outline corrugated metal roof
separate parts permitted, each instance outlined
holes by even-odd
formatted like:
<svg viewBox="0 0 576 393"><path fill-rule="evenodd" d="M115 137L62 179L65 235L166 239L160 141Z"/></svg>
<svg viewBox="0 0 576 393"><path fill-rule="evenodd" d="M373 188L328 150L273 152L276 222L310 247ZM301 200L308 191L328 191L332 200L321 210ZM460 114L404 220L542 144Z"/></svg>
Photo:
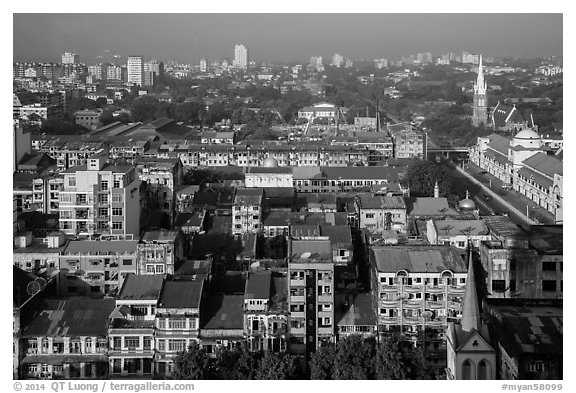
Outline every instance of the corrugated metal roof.
<svg viewBox="0 0 576 393"><path fill-rule="evenodd" d="M374 258L378 271L383 272L396 272L400 270L406 270L409 272L441 272L444 270L450 270L454 272L466 272L467 268L460 251L454 248L444 247L418 246L407 247L399 246L391 246L389 247L374 247L371 252L371 257Z"/></svg>
<svg viewBox="0 0 576 393"><path fill-rule="evenodd" d="M270 299L271 279L272 276L271 271L264 270L266 271L260 271L254 272L250 274L247 280L246 288L244 296L244 299Z"/></svg>
<svg viewBox="0 0 576 393"><path fill-rule="evenodd" d="M164 277L163 275L140 275L128 274L125 279L118 297L119 300L157 300L160 294Z"/></svg>
<svg viewBox="0 0 576 393"><path fill-rule="evenodd" d="M117 253L127 252L131 253L136 252L138 241L136 240L121 240L99 241L82 240L78 241L70 241L62 254L95 254L105 252L119 252Z"/></svg>
<svg viewBox="0 0 576 393"><path fill-rule="evenodd" d="M563 162L557 158L540 152L530 157L523 161L523 164L527 167L529 167L541 172L553 178L555 174L563 175Z"/></svg>
<svg viewBox="0 0 576 393"><path fill-rule="evenodd" d="M203 289L203 281L165 281L158 304L158 308L199 308Z"/></svg>

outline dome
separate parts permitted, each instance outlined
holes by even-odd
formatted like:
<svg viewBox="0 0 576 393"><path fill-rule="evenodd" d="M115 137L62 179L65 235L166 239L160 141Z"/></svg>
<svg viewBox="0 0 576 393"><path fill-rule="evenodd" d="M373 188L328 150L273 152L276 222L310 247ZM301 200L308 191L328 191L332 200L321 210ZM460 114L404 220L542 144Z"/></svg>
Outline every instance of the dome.
<svg viewBox="0 0 576 393"><path fill-rule="evenodd" d="M530 129L524 129L517 133L514 137L514 139L541 139L541 136L536 132Z"/></svg>
<svg viewBox="0 0 576 393"><path fill-rule="evenodd" d="M263 162L263 166L266 167L278 167L278 162L275 158L268 156L270 157L265 158Z"/></svg>
<svg viewBox="0 0 576 393"><path fill-rule="evenodd" d="M471 199L468 198L461 200L459 204L459 208L462 210L472 210L476 209L476 205L474 201Z"/></svg>

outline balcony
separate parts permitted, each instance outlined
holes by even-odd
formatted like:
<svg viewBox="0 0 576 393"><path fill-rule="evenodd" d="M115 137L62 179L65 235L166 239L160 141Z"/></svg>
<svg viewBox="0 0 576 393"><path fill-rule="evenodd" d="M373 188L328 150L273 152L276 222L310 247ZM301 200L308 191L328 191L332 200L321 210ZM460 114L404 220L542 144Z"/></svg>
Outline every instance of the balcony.
<svg viewBox="0 0 576 393"><path fill-rule="evenodd" d="M448 301L448 308L456 310L460 310L462 306L460 302Z"/></svg>
<svg viewBox="0 0 576 393"><path fill-rule="evenodd" d="M421 299L418 300L412 299L404 302L403 305L404 308L421 308L423 303Z"/></svg>
<svg viewBox="0 0 576 393"><path fill-rule="evenodd" d="M394 308L398 306L398 302L394 300L380 300L380 306L386 308Z"/></svg>
<svg viewBox="0 0 576 393"><path fill-rule="evenodd" d="M450 286L449 289L449 293L454 294L464 294L466 290L466 287L464 286Z"/></svg>
<svg viewBox="0 0 576 393"><path fill-rule="evenodd" d="M304 279L291 279L290 282L290 286L305 286L305 284L306 284Z"/></svg>
<svg viewBox="0 0 576 393"><path fill-rule="evenodd" d="M399 319L397 318L399 317L394 317L380 316L379 319L379 324L398 324Z"/></svg>
<svg viewBox="0 0 576 393"><path fill-rule="evenodd" d="M412 293L415 292L421 292L422 290L422 285L406 285L403 287L404 291Z"/></svg>
<svg viewBox="0 0 576 393"><path fill-rule="evenodd" d="M381 291L388 292L396 292L398 288L397 289L397 285L389 285L381 284Z"/></svg>
<svg viewBox="0 0 576 393"><path fill-rule="evenodd" d="M431 293L441 293L445 291L445 286L441 285L427 285L426 288L426 292Z"/></svg>
<svg viewBox="0 0 576 393"><path fill-rule="evenodd" d="M441 301L427 301L426 303L426 307L432 309L440 309L445 307L445 302Z"/></svg>
<svg viewBox="0 0 576 393"><path fill-rule="evenodd" d="M301 303L305 303L305 297L304 295L298 296L300 295L291 295L290 297L290 301L293 302Z"/></svg>
<svg viewBox="0 0 576 393"><path fill-rule="evenodd" d="M422 318L412 317L403 317L402 321L404 325L405 324L410 325L421 324L423 323L423 319Z"/></svg>

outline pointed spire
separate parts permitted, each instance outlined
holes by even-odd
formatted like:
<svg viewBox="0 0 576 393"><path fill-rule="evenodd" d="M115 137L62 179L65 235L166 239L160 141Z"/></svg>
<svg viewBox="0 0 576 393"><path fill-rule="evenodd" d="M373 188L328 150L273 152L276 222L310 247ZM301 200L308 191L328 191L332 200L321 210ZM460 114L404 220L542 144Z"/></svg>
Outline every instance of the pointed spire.
<svg viewBox="0 0 576 393"><path fill-rule="evenodd" d="M469 199L469 192L470 191L466 190L466 199Z"/></svg>
<svg viewBox="0 0 576 393"><path fill-rule="evenodd" d="M469 332L473 329L478 330L481 323L480 313L478 303L478 298L472 256L472 249L469 242L469 254L468 269L466 281L466 290L463 302L462 311L461 327L463 331Z"/></svg>
<svg viewBox="0 0 576 393"><path fill-rule="evenodd" d="M486 84L484 78L482 59L482 55L480 55L479 63L477 80L475 85L474 88L476 94L485 94L486 88Z"/></svg>

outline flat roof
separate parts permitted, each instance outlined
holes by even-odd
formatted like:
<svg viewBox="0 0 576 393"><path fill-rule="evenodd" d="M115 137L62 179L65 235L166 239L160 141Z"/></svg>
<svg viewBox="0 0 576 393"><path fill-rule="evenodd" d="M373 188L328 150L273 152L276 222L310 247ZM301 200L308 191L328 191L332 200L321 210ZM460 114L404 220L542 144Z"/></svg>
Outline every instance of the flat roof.
<svg viewBox="0 0 576 393"><path fill-rule="evenodd" d="M143 234L141 240L143 242L175 242L177 238L179 233L178 231L164 230L157 230L153 231L148 231Z"/></svg>
<svg viewBox="0 0 576 393"><path fill-rule="evenodd" d="M373 259L379 272L394 273L400 270L405 270L411 273L435 272L439 273L445 270L449 270L455 273L467 273L467 266L461 251L452 247L440 246L385 246L383 247L373 247L370 252L371 259Z"/></svg>
<svg viewBox="0 0 576 393"><path fill-rule="evenodd" d="M116 240L102 241L80 240L76 241L74 240L69 242L66 248L63 252L63 254L93 254L115 252L126 252L135 253L137 248L138 240Z"/></svg>

